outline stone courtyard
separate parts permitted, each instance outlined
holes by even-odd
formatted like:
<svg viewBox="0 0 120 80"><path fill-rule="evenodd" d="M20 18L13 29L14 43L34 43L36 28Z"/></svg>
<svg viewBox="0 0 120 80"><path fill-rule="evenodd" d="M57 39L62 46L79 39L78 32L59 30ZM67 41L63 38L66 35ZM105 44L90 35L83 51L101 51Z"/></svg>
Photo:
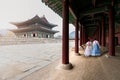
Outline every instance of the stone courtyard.
<svg viewBox="0 0 120 80"><path fill-rule="evenodd" d="M32 73L43 68L44 67L48 65L54 61L55 61L61 58L62 44L61 42L55 42L51 43L47 43L31 44L27 44L11 45L1 45L0 48L0 80L20 80Z"/></svg>
<svg viewBox="0 0 120 80"><path fill-rule="evenodd" d="M79 53L80 51L81 56L76 56L74 52L74 41L70 41L69 50L70 48L70 61L73 65L73 69L71 70L64 70L58 67L61 63L62 45L61 41L57 40L53 41L51 40L49 41L45 39L38 43L34 42L24 41L24 43L20 43L21 41L20 42L19 40L19 44L15 44L11 45L11 44L8 45L4 44L6 45L1 44L0 47L0 80L120 80L120 62L119 64L120 58L120 46L117 46L116 49L116 57L108 56L108 53L106 52L99 57L86 57L83 55L84 51L84 49L80 48Z"/></svg>

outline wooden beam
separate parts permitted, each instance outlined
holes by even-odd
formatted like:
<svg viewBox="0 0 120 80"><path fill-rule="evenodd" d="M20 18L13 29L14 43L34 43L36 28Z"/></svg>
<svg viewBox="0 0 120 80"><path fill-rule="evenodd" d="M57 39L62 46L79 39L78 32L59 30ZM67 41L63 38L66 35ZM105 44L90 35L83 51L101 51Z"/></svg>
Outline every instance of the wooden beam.
<svg viewBox="0 0 120 80"><path fill-rule="evenodd" d="M89 29L87 28L97 28L98 25L94 24L90 24L92 25L87 25L87 26L85 25L84 24L85 28Z"/></svg>
<svg viewBox="0 0 120 80"><path fill-rule="evenodd" d="M98 18L93 18L89 19L86 19L86 21L92 21L100 19Z"/></svg>
<svg viewBox="0 0 120 80"><path fill-rule="evenodd" d="M108 11L108 7L103 7L101 8L95 8L81 13L80 16L82 17L87 15L91 15L99 13L102 13Z"/></svg>
<svg viewBox="0 0 120 80"><path fill-rule="evenodd" d="M69 6L70 13L72 14L75 19L77 19L77 18L71 7Z"/></svg>
<svg viewBox="0 0 120 80"><path fill-rule="evenodd" d="M97 27L93 26L91 27L85 27L85 29L97 29Z"/></svg>

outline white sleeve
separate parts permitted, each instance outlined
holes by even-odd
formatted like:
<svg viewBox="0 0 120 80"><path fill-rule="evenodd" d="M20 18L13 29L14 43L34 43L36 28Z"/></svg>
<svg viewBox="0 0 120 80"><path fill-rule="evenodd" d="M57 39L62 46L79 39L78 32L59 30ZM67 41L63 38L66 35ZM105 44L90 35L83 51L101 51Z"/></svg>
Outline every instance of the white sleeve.
<svg viewBox="0 0 120 80"><path fill-rule="evenodd" d="M96 41L99 47L100 49L101 47L98 41Z"/></svg>

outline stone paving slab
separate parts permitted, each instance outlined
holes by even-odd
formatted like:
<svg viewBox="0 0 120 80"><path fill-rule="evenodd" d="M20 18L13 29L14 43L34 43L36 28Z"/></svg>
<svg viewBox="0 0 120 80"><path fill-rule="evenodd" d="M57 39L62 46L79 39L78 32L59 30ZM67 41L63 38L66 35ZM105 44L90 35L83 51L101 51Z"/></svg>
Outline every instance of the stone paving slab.
<svg viewBox="0 0 120 80"><path fill-rule="evenodd" d="M60 43L42 43L44 44L40 43L42 44L33 44L17 45L12 45L0 46L0 80L21 80L21 79L35 71L39 70L44 67L56 60L60 58L61 58L62 46L62 44Z"/></svg>
<svg viewBox="0 0 120 80"><path fill-rule="evenodd" d="M61 60L54 61L54 62L46 67L43 68L31 74L23 79L20 80L120 80L120 47L116 47L116 56L107 56L107 57L105 56L109 54L108 53L102 53L102 55L98 57L94 57L90 56L91 57L85 57L84 55L84 51L82 48L79 52L81 53L81 56L76 56L74 52L74 51L71 50L70 57L70 62L72 63L73 67L73 69L69 70L65 70L59 67L61 64ZM104 51L106 52L106 50Z"/></svg>
<svg viewBox="0 0 120 80"><path fill-rule="evenodd" d="M20 80L26 76L27 76L32 73L48 65L54 61L60 58L61 58L62 45L61 42L59 43L49 43L33 44L28 44L22 45L24 44L18 45L3 45L5 46L1 45L0 48L0 80ZM71 44L70 42L70 47L72 47L73 43Z"/></svg>

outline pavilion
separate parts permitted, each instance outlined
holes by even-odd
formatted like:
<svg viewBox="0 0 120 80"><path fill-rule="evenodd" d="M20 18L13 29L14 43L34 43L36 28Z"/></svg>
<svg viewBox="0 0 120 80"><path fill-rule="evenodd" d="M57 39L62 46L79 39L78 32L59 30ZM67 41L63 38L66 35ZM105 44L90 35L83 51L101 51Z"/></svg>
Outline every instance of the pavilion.
<svg viewBox="0 0 120 80"><path fill-rule="evenodd" d="M57 26L57 25L49 23L45 17L46 16L40 17L37 15L35 16L31 19L21 22L12 22L10 23L14 25L19 29L13 29L10 31L14 32L17 37L29 38L28 37L30 38L31 37L46 38L54 38L54 34L58 32L59 31L52 30L52 28Z"/></svg>
<svg viewBox="0 0 120 80"><path fill-rule="evenodd" d="M75 54L79 55L79 44L80 46L84 44L85 44L88 38L95 38L100 42L101 46L109 48L108 49L109 55L111 56L115 56L115 45L119 45L120 43L120 0L42 0L43 4L44 3L56 13L63 18L63 31L62 40L63 44L62 49L62 61L63 67L67 67L67 69L68 69L72 68L72 64L69 61L69 27L69 23L72 23L74 26L75 24ZM80 30L80 35L78 35L78 31ZM78 36L80 36L80 40L79 42Z"/></svg>

